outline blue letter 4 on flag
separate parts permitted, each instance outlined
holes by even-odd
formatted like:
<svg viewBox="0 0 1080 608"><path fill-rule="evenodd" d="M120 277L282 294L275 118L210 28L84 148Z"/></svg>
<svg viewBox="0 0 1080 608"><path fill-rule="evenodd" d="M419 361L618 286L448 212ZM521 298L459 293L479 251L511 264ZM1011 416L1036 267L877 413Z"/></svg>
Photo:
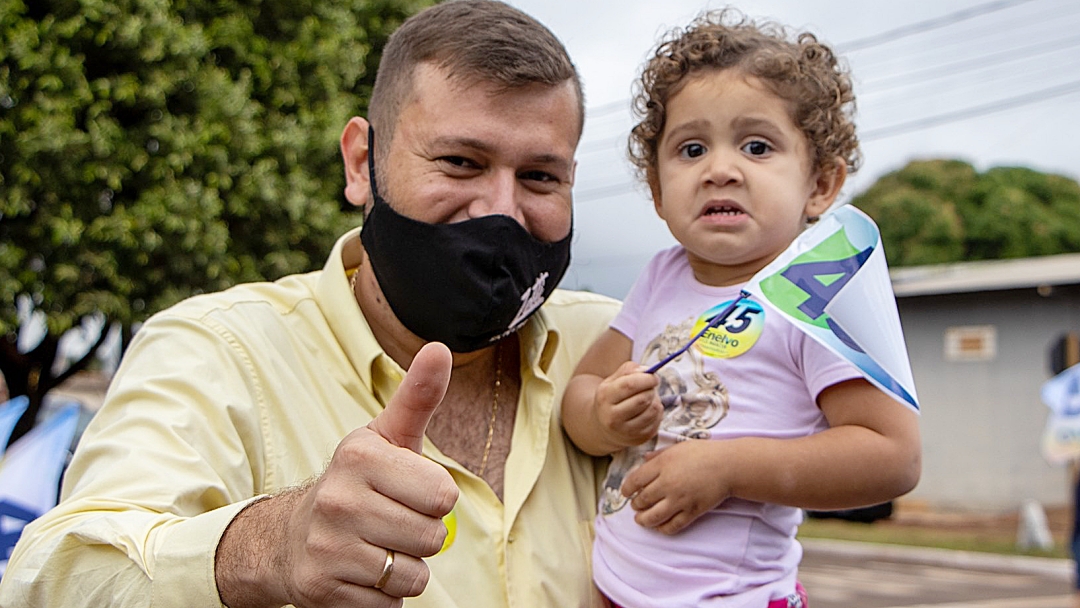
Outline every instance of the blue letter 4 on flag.
<svg viewBox="0 0 1080 608"><path fill-rule="evenodd" d="M905 342L878 230L873 221L855 207L846 205L829 212L797 238L779 257L757 273L746 286L746 290L781 313L814 339L853 363L869 381L918 413L919 407Z"/></svg>
<svg viewBox="0 0 1080 608"><path fill-rule="evenodd" d="M6 452L0 462L0 576L6 568L6 563L25 525L56 505L59 483L79 421L80 407L79 403L68 403L47 420L16 441Z"/></svg>

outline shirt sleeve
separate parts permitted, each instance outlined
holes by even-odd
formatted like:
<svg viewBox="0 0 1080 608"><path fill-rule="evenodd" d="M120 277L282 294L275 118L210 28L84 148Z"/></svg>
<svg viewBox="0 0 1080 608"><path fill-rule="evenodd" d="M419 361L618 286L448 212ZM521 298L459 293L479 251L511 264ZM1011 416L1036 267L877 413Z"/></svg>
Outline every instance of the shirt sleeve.
<svg viewBox="0 0 1080 608"><path fill-rule="evenodd" d="M826 388L845 381L863 377L860 371L850 362L833 351L799 330L794 329L801 343L801 365L809 393L815 401Z"/></svg>
<svg viewBox="0 0 1080 608"><path fill-rule="evenodd" d="M652 293L656 269L664 252L652 258L633 283L625 299L619 312L609 326L632 340L635 334L643 312L647 310Z"/></svg>
<svg viewBox="0 0 1080 608"><path fill-rule="evenodd" d="M262 478L259 391L242 355L225 333L204 322L173 316L159 316L146 323L139 331L113 381L104 405L86 430L65 477L61 504L26 527L0 584L0 605L85 606L221 607L214 572L214 556L219 539L233 517L261 492L254 481Z"/></svg>

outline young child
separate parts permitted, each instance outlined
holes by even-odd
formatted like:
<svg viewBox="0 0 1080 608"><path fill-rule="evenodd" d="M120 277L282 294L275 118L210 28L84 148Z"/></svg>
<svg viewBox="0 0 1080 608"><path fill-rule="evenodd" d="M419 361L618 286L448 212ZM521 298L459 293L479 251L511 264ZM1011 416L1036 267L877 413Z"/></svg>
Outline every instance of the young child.
<svg viewBox="0 0 1080 608"><path fill-rule="evenodd" d="M616 607L805 607L805 593L795 578L802 549L794 537L804 509L846 509L887 501L914 488L920 473L920 441L916 414L863 379L857 369L751 298L741 302L722 324L653 375L643 371L680 347L738 295L743 284L790 245L807 224L829 208L859 157L852 115L854 100L850 78L831 51L808 32L791 39L779 25L754 22L731 10L703 15L662 42L645 66L634 103L642 118L631 134L630 155L652 192L655 208L681 245L657 254L631 289L621 312L580 363L564 397L562 415L566 431L582 451L595 455L614 454L597 517L593 567L596 584Z"/></svg>

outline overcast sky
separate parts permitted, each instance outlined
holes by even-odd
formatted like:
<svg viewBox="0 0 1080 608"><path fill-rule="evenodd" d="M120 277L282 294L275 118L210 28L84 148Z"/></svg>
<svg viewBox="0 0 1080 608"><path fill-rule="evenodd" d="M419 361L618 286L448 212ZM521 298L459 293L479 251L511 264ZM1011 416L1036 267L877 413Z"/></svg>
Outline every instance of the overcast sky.
<svg viewBox="0 0 1080 608"><path fill-rule="evenodd" d="M731 5L756 18L770 18L797 29L810 30L845 56L855 76L858 111L857 118L864 159L862 169L849 180L841 199L846 201L884 175L917 158L960 158L981 169L1014 164L1080 178L1080 1L1073 0L902 0L887 3L862 0L757 0ZM656 250L675 243L655 214L643 187L635 182L625 155L626 136L631 126L630 87L644 58L664 31L686 24L703 9L724 7L729 3L685 0L507 0L543 22L563 41L583 77L588 111L577 169L574 261L562 286L589 289L621 298L642 266Z"/></svg>

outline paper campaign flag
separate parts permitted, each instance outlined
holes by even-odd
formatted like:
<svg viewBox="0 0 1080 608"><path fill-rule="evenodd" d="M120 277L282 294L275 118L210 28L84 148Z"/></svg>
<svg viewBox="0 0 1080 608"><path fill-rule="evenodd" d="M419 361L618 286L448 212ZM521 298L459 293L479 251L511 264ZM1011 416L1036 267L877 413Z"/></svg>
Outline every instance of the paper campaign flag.
<svg viewBox="0 0 1080 608"><path fill-rule="evenodd" d="M1080 363L1067 369L1045 382L1041 390L1041 400L1051 410L1043 436L1041 446L1044 458L1051 464L1064 464L1080 458Z"/></svg>
<svg viewBox="0 0 1080 608"><path fill-rule="evenodd" d="M1048 418L1041 441L1041 451L1044 458L1050 465L1063 465L1080 459L1080 416L1064 417L1051 413Z"/></svg>
<svg viewBox="0 0 1080 608"><path fill-rule="evenodd" d="M919 407L902 328L877 227L869 217L853 206L845 205L829 212L804 232L776 259L756 274L744 289L785 316L808 335L854 364L870 382L918 413Z"/></svg>
<svg viewBox="0 0 1080 608"><path fill-rule="evenodd" d="M0 575L2 575L12 551L25 525L56 505L59 483L78 425L81 407L77 402L71 402L64 405L47 420L16 441L6 452L0 462Z"/></svg>
<svg viewBox="0 0 1080 608"><path fill-rule="evenodd" d="M1043 402L1054 414L1064 417L1080 417L1080 364L1076 364L1063 371L1044 383L1041 390L1041 398Z"/></svg>
<svg viewBox="0 0 1080 608"><path fill-rule="evenodd" d="M17 396L7 401L0 405L0 456L4 453L7 443L16 424L29 405L29 400L27 396Z"/></svg>

